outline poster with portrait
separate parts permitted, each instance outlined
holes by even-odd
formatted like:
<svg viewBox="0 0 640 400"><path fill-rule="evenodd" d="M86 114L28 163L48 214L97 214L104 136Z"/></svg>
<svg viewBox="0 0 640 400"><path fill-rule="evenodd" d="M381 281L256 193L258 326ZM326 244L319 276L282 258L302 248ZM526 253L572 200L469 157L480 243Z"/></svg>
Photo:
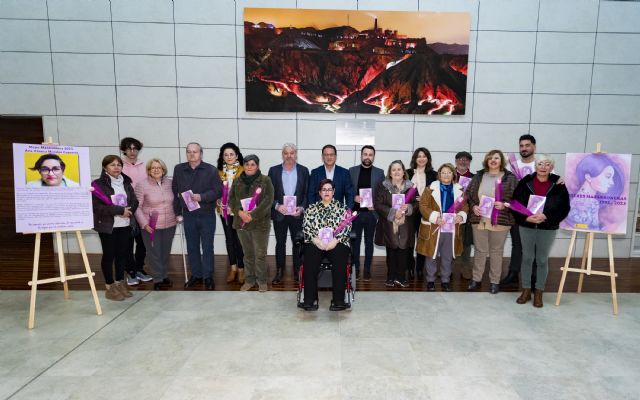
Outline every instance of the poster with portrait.
<svg viewBox="0 0 640 400"><path fill-rule="evenodd" d="M568 153L566 157L565 174L565 183L570 196L571 209L566 219L562 221L560 227L565 229L597 232L613 234L626 234L631 163L631 154L591 153Z"/></svg>
<svg viewBox="0 0 640 400"><path fill-rule="evenodd" d="M93 228L93 218L91 194L89 190L91 183L89 152L87 147L27 144L13 143L16 228L17 233L28 233L75 230L84 230Z"/></svg>

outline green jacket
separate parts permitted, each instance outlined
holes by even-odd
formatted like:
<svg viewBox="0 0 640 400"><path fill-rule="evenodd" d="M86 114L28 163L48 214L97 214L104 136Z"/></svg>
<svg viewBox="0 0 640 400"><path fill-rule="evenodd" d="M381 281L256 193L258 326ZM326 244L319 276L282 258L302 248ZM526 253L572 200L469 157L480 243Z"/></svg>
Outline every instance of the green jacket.
<svg viewBox="0 0 640 400"><path fill-rule="evenodd" d="M268 176L260 174L250 187L243 181L242 176L235 179L229 194L229 206L234 216L233 220L233 229L258 230L269 230L271 225L271 208L274 198L274 189L271 181ZM242 219L238 216L238 211L242 210L241 203L241 199L247 198L251 198L258 187L262 187L262 191L255 209L251 213L253 220L242 227Z"/></svg>

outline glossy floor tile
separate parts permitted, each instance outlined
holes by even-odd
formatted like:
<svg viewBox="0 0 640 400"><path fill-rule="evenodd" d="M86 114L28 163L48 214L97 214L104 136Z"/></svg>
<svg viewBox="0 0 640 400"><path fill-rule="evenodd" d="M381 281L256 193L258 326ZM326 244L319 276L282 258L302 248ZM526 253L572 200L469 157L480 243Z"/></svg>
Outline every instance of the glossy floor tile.
<svg viewBox="0 0 640 400"><path fill-rule="evenodd" d="M514 303L518 293L481 293L359 292L351 311L329 312L329 292L320 292L320 310L308 313L297 308L295 292L136 292L134 297L122 302L106 301L101 293L103 315L97 316L88 291L71 291L71 300L64 301L60 291L40 291L38 299L35 330L26 329L29 300L29 291L0 291L0 399L284 399L637 399L640 392L640 347L637 339L640 328L640 294L619 295L620 315L613 316L609 294L564 294L561 306L554 307L555 293L546 293L544 309Z"/></svg>

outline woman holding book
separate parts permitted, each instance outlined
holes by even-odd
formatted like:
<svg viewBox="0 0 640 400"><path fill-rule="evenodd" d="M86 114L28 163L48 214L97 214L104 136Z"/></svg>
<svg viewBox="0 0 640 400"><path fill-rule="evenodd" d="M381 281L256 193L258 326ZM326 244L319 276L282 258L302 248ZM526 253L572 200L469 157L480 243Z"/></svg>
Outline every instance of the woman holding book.
<svg viewBox="0 0 640 400"><path fill-rule="evenodd" d="M329 179L323 179L317 188L321 201L311 204L304 214L303 220L304 246L304 263L303 267L304 293L304 302L302 306L306 311L318 310L318 274L322 258L326 256L332 264L332 289L333 295L330 310L335 311L343 310L347 307L344 300L345 296L346 269L350 254L350 245L349 236L351 229L351 223L343 223L348 216L347 210L344 204L334 198L335 186L333 181ZM344 227L337 231L340 226Z"/></svg>
<svg viewBox="0 0 640 400"><path fill-rule="evenodd" d="M266 259L271 221L270 215L274 196L274 188L268 176L262 174L259 168L259 159L257 155L251 154L245 157L243 166L244 170L235 181L229 193L229 206L231 211L236 217L233 221L233 227L237 232L244 254L245 281L239 290L248 291L257 285L260 292L268 291L267 278L268 270Z"/></svg>
<svg viewBox="0 0 640 400"><path fill-rule="evenodd" d="M408 261L412 256L415 243L415 225L414 220L418 213L417 189L415 184L409 180L402 161L396 160L389 165L386 178L377 188L374 203L375 209L379 216L376 228L375 244L386 247L388 268L386 286L406 288L410 285L405 276Z"/></svg>
<svg viewBox="0 0 640 400"><path fill-rule="evenodd" d="M454 258L462 254L463 248L462 232L459 225L466 223L468 209L468 205L464 197L463 187L458 183L454 165L447 163L438 168L438 180L434 181L423 193L420 199L420 212L422 216L416 249L418 253L424 255L426 259L426 273L427 291L435 291L435 282L437 269L436 256L440 253L440 274L442 291L450 292L451 265Z"/></svg>
<svg viewBox="0 0 640 400"><path fill-rule="evenodd" d="M533 306L539 308L543 306L542 296L548 273L548 259L560 222L569 214L570 208L569 195L565 185L558 184L559 176L552 173L554 166L554 160L543 154L535 162L535 174L525 176L518 184L513 195L511 209L516 222L519 226L519 230L522 243L523 255L521 272L522 286L522 293L516 301L519 305L527 303L532 297L531 278L534 259L537 266L537 275L534 292ZM538 204L537 209L532 209L534 202ZM517 200L520 207L514 207Z"/></svg>
<svg viewBox="0 0 640 400"><path fill-rule="evenodd" d="M468 286L468 290L475 290L480 289L487 256L490 258L490 293L495 294L499 292L499 284L502 273L502 260L505 241L511 227L514 223L513 215L505 207L504 203L510 201L514 190L517 184L517 179L510 171L506 170L506 162L504 154L499 150L491 150L484 156L483 167L472 179L467 189L467 193L470 212L469 218L472 225L475 250L472 278Z"/></svg>

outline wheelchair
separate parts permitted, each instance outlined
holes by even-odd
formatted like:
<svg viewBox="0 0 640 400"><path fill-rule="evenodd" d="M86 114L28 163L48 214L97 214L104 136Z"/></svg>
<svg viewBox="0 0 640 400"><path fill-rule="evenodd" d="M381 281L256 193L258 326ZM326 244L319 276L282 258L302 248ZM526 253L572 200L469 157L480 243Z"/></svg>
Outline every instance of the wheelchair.
<svg viewBox="0 0 640 400"><path fill-rule="evenodd" d="M347 309L351 309L352 304L355 300L356 280L355 266L351 265L351 250L346 267L345 282L345 290L344 301ZM295 235L294 242L299 249L301 263L299 271L299 280L297 296L297 307L304 308L304 278L303 274L304 270L304 236L303 232L299 232ZM327 257L323 257L321 261L318 276L318 289L328 289L332 288L332 281L333 265ZM355 238L355 233L351 232L349 236L352 243ZM315 302L319 301L316 297Z"/></svg>

